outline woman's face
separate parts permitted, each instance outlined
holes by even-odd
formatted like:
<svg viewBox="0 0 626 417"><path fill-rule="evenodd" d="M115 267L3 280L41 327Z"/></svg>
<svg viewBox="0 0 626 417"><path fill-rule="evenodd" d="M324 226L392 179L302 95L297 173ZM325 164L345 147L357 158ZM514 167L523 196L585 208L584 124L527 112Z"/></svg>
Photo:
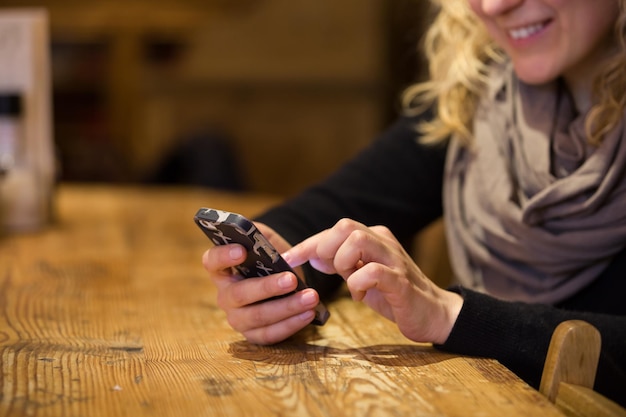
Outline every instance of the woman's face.
<svg viewBox="0 0 626 417"><path fill-rule="evenodd" d="M542 84L562 75L569 84L580 84L581 80L590 79L599 67L598 63L610 53L612 33L616 19L619 13L618 0L467 0L472 10L483 22L491 37L507 54L511 59L518 77L525 82L532 84Z"/></svg>

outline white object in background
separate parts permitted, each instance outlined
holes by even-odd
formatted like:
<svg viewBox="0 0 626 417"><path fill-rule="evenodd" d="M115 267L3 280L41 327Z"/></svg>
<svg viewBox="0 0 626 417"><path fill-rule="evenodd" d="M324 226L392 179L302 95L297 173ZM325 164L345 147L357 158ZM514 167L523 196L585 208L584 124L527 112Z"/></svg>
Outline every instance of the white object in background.
<svg viewBox="0 0 626 417"><path fill-rule="evenodd" d="M4 167L0 179L0 231L17 231L36 230L50 221L52 196L55 177L55 163L52 126L49 25L47 11L39 8L13 9L0 9L0 83L0 96L19 95L21 113L19 118L5 119L2 134L15 134L12 141L3 139L1 151L14 153L5 157L5 163L10 162L8 169Z"/></svg>

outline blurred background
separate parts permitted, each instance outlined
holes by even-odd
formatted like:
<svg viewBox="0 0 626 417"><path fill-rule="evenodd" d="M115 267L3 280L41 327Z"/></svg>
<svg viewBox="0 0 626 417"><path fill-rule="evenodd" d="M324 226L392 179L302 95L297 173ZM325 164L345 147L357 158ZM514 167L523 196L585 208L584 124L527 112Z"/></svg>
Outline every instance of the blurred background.
<svg viewBox="0 0 626 417"><path fill-rule="evenodd" d="M430 16L428 0L69 0L25 1L3 0L1 8L43 6L49 12L51 44L54 136L60 164L59 178L64 181L131 183L185 183L235 190L247 190L288 196L322 178L373 139L397 114L399 92L409 84L424 76L425 68L417 46Z"/></svg>

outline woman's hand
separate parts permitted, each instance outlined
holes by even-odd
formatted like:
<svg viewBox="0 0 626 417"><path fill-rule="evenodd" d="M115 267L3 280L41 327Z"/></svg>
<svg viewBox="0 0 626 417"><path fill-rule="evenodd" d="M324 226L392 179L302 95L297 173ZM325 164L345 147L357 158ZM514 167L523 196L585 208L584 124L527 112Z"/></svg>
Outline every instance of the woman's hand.
<svg viewBox="0 0 626 417"><path fill-rule="evenodd" d="M381 314L396 323L403 334L413 341L440 343L445 342L459 314L463 301L459 295L440 288L426 277L387 228L382 226L368 227L352 220L344 219L337 222L335 226L305 240L284 253L285 260L292 266L299 266L308 260L315 269L325 273L337 273L343 277L354 300L362 301Z"/></svg>
<svg viewBox="0 0 626 417"><path fill-rule="evenodd" d="M245 250L241 245L231 244L209 248L203 255L203 264L218 289L217 303L226 313L229 324L250 342L260 344L272 344L283 340L294 334L309 324L315 317L315 308L319 302L319 296L315 290L307 289L286 297L268 301L260 302L269 298L290 293L297 288L297 277L292 273L287 272L275 274L265 277L244 279L240 276L232 274L231 268L243 262L247 256ZM291 246L270 228L262 224L256 224L257 227L280 253Z"/></svg>

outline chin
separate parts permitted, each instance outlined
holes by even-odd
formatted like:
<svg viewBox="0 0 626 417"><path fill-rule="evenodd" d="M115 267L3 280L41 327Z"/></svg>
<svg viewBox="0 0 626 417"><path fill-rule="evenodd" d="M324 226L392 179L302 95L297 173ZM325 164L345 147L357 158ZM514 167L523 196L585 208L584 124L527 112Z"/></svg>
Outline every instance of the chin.
<svg viewBox="0 0 626 417"><path fill-rule="evenodd" d="M528 65L522 66L514 65L514 69L517 76L520 80L527 84L532 85L540 85L552 82L559 77L559 74L546 68L542 68L540 65L536 65L532 66Z"/></svg>
<svg viewBox="0 0 626 417"><path fill-rule="evenodd" d="M540 85L547 84L557 79L559 76L549 75L539 75L531 74L533 75L523 74L517 73L517 77L526 84L531 85Z"/></svg>

